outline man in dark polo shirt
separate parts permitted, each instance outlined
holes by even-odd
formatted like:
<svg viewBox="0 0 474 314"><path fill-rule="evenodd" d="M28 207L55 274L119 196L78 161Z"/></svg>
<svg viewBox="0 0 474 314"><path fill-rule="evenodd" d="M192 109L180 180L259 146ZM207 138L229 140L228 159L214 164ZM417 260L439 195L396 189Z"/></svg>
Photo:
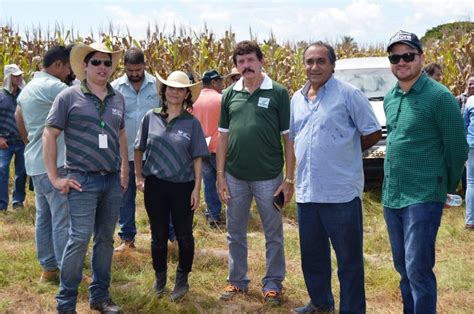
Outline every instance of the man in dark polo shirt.
<svg viewBox="0 0 474 314"><path fill-rule="evenodd" d="M436 278L432 270L435 264L435 242L447 193L454 193L460 179L464 163L467 159L468 149L462 118L455 98L445 86L429 78L423 71L424 55L420 41L415 34L403 31L399 31L391 38L387 48L392 72L399 81L385 96L384 103L388 131L382 197L385 219L391 244L394 264L401 277L400 284L404 313L435 313L437 298Z"/></svg>
<svg viewBox="0 0 474 314"><path fill-rule="evenodd" d="M91 236L95 235L91 261L92 281L89 287L91 309L109 313L120 313L121 309L111 300L108 290L111 278L111 268L113 249L113 236L121 205L122 193L128 185L127 141L124 126L124 97L119 93L115 92L108 82L121 57L121 51L112 52L103 43L94 43L88 46L78 42L73 48L70 56L71 66L81 84L66 89L57 96L46 121L46 126L43 136L44 147L43 152L48 176L55 188L68 195L70 218L70 237L65 249L60 276L60 290L56 298L58 304L57 308L59 313L72 313L76 307L78 288L81 281L85 258ZM56 138L64 131L66 154L65 167L68 173L67 177L59 177L56 165L57 152Z"/></svg>
<svg viewBox="0 0 474 314"><path fill-rule="evenodd" d="M218 129L220 133L217 148L217 177L219 198L227 205L227 222L229 254L229 283L220 298L227 301L238 293L247 292L249 283L247 257L247 229L251 200L255 199L265 234L266 244L266 274L262 280L264 299L269 305L280 305L282 282L285 275L285 265L282 222L282 213L273 204L273 198L281 192L285 195L282 206L291 200L294 188L294 160L293 149L289 142L288 134L289 130L290 104L288 92L285 88L262 73L263 55L257 43L253 41L242 41L237 44L233 54L233 61L242 76L240 80L226 90L223 95ZM283 180L282 170L284 161L281 140L283 136L285 149L286 175Z"/></svg>

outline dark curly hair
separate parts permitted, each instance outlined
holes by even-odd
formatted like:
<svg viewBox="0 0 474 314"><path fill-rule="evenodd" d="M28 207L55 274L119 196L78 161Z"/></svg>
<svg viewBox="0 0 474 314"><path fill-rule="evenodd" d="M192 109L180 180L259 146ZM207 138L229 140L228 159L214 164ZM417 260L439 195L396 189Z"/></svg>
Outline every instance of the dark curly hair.
<svg viewBox="0 0 474 314"><path fill-rule="evenodd" d="M160 114L164 119L168 118L169 114L167 113L168 107L166 98L165 94L167 86L166 84L162 84L159 92L161 100L162 108ZM193 107L192 94L190 89L186 88L189 93L188 94L187 98L184 100L183 105L183 109L189 111L189 108L192 112Z"/></svg>
<svg viewBox="0 0 474 314"><path fill-rule="evenodd" d="M263 57L263 54L257 42L249 40L245 40L236 44L233 54L233 59L234 65L237 65L237 56L240 55L244 55L249 54L253 52L255 52L256 56L259 61L262 61Z"/></svg>

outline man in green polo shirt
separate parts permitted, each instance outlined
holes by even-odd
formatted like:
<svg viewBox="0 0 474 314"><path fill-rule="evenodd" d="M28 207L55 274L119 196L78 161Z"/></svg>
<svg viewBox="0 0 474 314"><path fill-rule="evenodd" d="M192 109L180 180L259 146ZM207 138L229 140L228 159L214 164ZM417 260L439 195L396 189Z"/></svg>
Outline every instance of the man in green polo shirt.
<svg viewBox="0 0 474 314"><path fill-rule="evenodd" d="M420 41L415 34L403 31L399 31L391 38L387 49L392 72L397 77L398 83L385 95L384 104L388 130L387 147L384 168L385 173L382 196L384 208L384 214L391 243L394 265L401 277L400 284L404 313L435 313L437 297L436 279L432 269L435 263L435 242L447 193L452 193L456 190L468 152L468 147L463 126L463 121L455 98L445 86L429 78L423 71L424 55Z"/></svg>
<svg viewBox="0 0 474 314"><path fill-rule="evenodd" d="M262 280L264 299L267 304L280 305L282 284L285 273L285 264L281 213L273 204L274 197L282 192L284 196L284 204L290 201L293 194L293 182L294 160L293 149L288 140L290 110L288 93L285 88L262 73L263 55L257 43L250 41L242 41L237 44L233 54L233 61L242 76L240 80L226 89L223 95L219 126L219 136L217 148L217 175L218 191L221 201L227 205L227 222L229 254L229 271L228 278L229 284L221 296L222 300L228 300L238 293L247 292L249 280L247 276L247 228L251 199L255 198L265 234L266 246L267 272ZM283 180L282 168L284 159L280 137L284 138L286 170L286 176Z"/></svg>

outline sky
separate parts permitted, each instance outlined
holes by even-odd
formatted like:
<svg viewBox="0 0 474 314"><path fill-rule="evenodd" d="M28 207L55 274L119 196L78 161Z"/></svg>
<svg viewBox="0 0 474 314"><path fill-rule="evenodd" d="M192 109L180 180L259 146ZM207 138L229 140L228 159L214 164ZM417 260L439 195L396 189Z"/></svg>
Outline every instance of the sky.
<svg viewBox="0 0 474 314"><path fill-rule="evenodd" d="M289 42L324 40L334 43L338 41L344 36L351 36L359 44L366 45L385 44L393 33L401 29L415 33L422 37L427 30L440 24L459 21L474 21L474 0L388 0L384 1L366 0L326 0L262 1L258 0L204 1L180 0L169 1L151 0L97 0L93 1L21 0L0 0L0 25L11 24L21 33L26 29L31 29L39 25L43 29L53 29L56 24L62 25L66 29L71 29L83 36L103 30L107 30L111 24L123 34L129 31L133 37L140 39L146 37L146 30L149 24L154 29L156 24L161 31L170 32L174 26L190 29L197 32L202 31L205 25L220 38L226 30L232 29L238 41L250 38L250 29L259 41L268 39L272 32L279 43Z"/></svg>

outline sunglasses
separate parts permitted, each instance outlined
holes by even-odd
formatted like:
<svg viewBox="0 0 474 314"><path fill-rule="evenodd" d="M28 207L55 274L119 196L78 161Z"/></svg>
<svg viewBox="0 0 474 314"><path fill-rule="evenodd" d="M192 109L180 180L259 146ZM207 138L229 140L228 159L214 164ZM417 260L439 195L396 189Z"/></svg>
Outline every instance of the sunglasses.
<svg viewBox="0 0 474 314"><path fill-rule="evenodd" d="M414 61L416 55L421 55L418 53L413 52L409 52L401 55L396 55L396 54L388 56L389 60L391 64L398 64L402 58L404 61L405 62L410 62Z"/></svg>
<svg viewBox="0 0 474 314"><path fill-rule="evenodd" d="M110 60L103 60L94 59L90 60L90 63L94 66L99 66L103 63L105 67L111 67L112 65L112 61Z"/></svg>

